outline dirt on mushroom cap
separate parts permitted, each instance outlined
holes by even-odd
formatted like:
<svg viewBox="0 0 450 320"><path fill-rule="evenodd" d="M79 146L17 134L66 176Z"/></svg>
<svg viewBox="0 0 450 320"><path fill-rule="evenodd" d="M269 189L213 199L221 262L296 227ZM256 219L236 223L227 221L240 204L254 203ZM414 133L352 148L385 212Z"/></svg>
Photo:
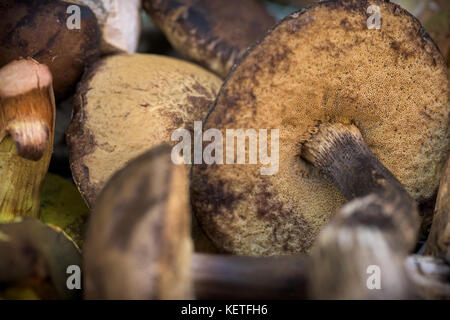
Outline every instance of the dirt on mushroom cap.
<svg viewBox="0 0 450 320"><path fill-rule="evenodd" d="M272 176L261 176L257 165L194 166L192 199L195 213L204 229L217 246L236 254L271 255L308 251L319 229L344 201L339 192L314 169L299 159L301 145L320 122L354 123L360 130L370 149L391 172L400 180L415 199L421 201L432 197L436 190L449 145L448 71L442 55L416 19L397 5L380 1L327 1L286 17L256 46L230 75L219 93L215 106L205 122L205 128L232 129L280 129L280 165L278 173ZM366 22L370 15L366 11L371 4L379 6L382 20L381 29L368 30Z"/></svg>
<svg viewBox="0 0 450 320"><path fill-rule="evenodd" d="M171 143L170 138L173 131L179 128L193 129L194 120L203 120L213 101L222 82L217 76L191 63L171 58L154 55L135 54L111 56L97 63L85 76L80 86L73 119L67 134L72 171L75 180L88 205L92 206L97 195L109 177L131 159L162 142Z"/></svg>

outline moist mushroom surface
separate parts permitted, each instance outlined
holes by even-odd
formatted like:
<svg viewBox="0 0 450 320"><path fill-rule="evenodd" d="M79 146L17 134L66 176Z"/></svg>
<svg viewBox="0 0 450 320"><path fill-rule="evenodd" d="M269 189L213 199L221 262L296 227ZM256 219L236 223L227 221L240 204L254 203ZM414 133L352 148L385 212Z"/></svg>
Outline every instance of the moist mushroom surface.
<svg viewBox="0 0 450 320"><path fill-rule="evenodd" d="M204 129L217 128L225 135L225 129L279 129L279 171L272 175L261 176L260 165L197 165L193 167L192 188L192 200L195 213L205 231L218 247L237 254L272 255L308 251L317 233L333 212L344 203L344 197L314 168L299 158L303 145L322 122L354 124L360 131L371 151L397 178L415 200L422 201L432 197L437 188L449 143L448 71L442 55L416 19L397 5L381 1L327 1L286 17L254 48L229 76L204 124ZM371 4L380 8L381 29L368 29L367 20L371 15L366 10Z"/></svg>

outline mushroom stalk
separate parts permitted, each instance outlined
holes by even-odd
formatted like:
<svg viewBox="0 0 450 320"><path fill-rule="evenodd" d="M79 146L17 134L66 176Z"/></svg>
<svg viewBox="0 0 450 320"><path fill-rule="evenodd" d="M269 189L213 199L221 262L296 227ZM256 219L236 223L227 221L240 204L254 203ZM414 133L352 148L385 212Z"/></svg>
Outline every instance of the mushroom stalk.
<svg viewBox="0 0 450 320"><path fill-rule="evenodd" d="M357 127L353 125L347 125L340 123L324 123L319 126L317 131L308 141L303 144L302 157L319 169L324 175L328 177L343 195L349 200L373 194L391 203L395 208L395 215L390 216L395 226L395 232L400 231L402 240L405 242L405 246L411 249L415 246L417 230L419 226L417 206L402 185L395 177L376 157L369 149ZM381 215L378 222L382 224Z"/></svg>
<svg viewBox="0 0 450 320"><path fill-rule="evenodd" d="M377 159L370 151L357 128L353 125L333 124L328 123L320 125L317 132L303 146L303 158L310 162L322 171L349 200L354 199L338 211L328 226L321 231L312 254L312 267L310 271L313 297L329 299L392 299L417 298L419 294L405 271L404 260L415 244L418 227L418 214L416 204L400 183Z"/></svg>
<svg viewBox="0 0 450 320"><path fill-rule="evenodd" d="M18 215L34 217L39 217L40 199L40 192L49 164L53 147L53 141L55 105L53 94L51 73L46 66L30 59L15 61L7 65L0 70L0 182L0 220L9 220Z"/></svg>
<svg viewBox="0 0 450 320"><path fill-rule="evenodd" d="M308 258L300 256L270 257L256 257L203 254L194 254L192 258L192 274L194 285L195 295L197 299L307 299L307 274Z"/></svg>

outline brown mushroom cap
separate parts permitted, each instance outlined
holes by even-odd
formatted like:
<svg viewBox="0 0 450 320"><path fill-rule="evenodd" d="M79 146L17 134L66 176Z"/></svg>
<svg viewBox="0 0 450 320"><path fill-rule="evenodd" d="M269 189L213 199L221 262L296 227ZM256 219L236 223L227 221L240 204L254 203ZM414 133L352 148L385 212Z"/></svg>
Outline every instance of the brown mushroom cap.
<svg viewBox="0 0 450 320"><path fill-rule="evenodd" d="M6 0L0 4L0 54L0 67L21 57L31 57L39 62L48 66L53 76L53 86L56 98L62 98L71 92L81 76L86 65L96 59L99 53L101 34L96 18L90 9L85 6L79 6L81 15L80 29L69 29L66 23L71 15L67 13L67 8L73 3L51 0L32 0L28 1Z"/></svg>
<svg viewBox="0 0 450 320"><path fill-rule="evenodd" d="M134 54L111 56L99 62L88 72L80 85L73 118L67 133L71 166L74 179L87 203L91 208L98 193L112 174L134 157L163 142L174 144L171 140L172 133L179 128L192 128L196 120L203 120L219 89L221 81L217 76L191 63L163 56Z"/></svg>
<svg viewBox="0 0 450 320"><path fill-rule="evenodd" d="M225 137L225 129L280 129L279 171L271 176L261 176L260 166L250 165L193 166L192 197L195 213L205 231L217 246L237 254L270 255L308 251L320 228L344 201L342 195L315 169L300 159L301 147L321 122L353 123L358 127L369 148L406 188L412 197L420 201L432 197L436 190L449 145L449 105L448 72L442 55L416 19L396 5L382 1L329 1L320 3L285 18L254 48L230 75L220 91L214 107L205 121L204 130L217 127ZM366 22L369 16L366 11L370 5L380 6L382 22L380 30L366 28Z"/></svg>
<svg viewBox="0 0 450 320"><path fill-rule="evenodd" d="M0 225L0 287L3 288L16 285L31 288L36 292L39 298L46 299L69 299L80 298L80 290L69 290L67 286L67 268L72 265L81 266L81 256L79 251L72 241L59 229L48 226L38 220L29 218L19 218L14 222Z"/></svg>
<svg viewBox="0 0 450 320"><path fill-rule="evenodd" d="M191 266L192 244L190 236L190 220L187 173L184 166L174 164L171 160L171 149L167 144L157 147L134 159L123 169L119 171L110 179L100 195L91 219L84 250L85 282L85 295L87 299L189 299L193 297L193 289L191 281Z"/></svg>
<svg viewBox="0 0 450 320"><path fill-rule="evenodd" d="M203 65L222 76L226 76L232 67L242 56L250 45L261 38L275 22L274 18L270 15L258 0L226 0L163 0L161 1L143 1L144 8L158 27L163 31L174 48L189 58Z"/></svg>

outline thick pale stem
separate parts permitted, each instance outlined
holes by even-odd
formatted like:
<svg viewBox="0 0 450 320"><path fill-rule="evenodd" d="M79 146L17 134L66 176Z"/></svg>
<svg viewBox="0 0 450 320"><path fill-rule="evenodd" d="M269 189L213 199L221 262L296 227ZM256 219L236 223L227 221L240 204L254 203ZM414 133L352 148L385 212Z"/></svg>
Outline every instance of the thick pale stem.
<svg viewBox="0 0 450 320"><path fill-rule="evenodd" d="M43 181L47 172L53 148L53 142L55 106L53 94L51 74L47 67L30 59L12 62L0 70L0 207L0 220L9 220L19 215L26 216L39 217L40 199L40 193Z"/></svg>

